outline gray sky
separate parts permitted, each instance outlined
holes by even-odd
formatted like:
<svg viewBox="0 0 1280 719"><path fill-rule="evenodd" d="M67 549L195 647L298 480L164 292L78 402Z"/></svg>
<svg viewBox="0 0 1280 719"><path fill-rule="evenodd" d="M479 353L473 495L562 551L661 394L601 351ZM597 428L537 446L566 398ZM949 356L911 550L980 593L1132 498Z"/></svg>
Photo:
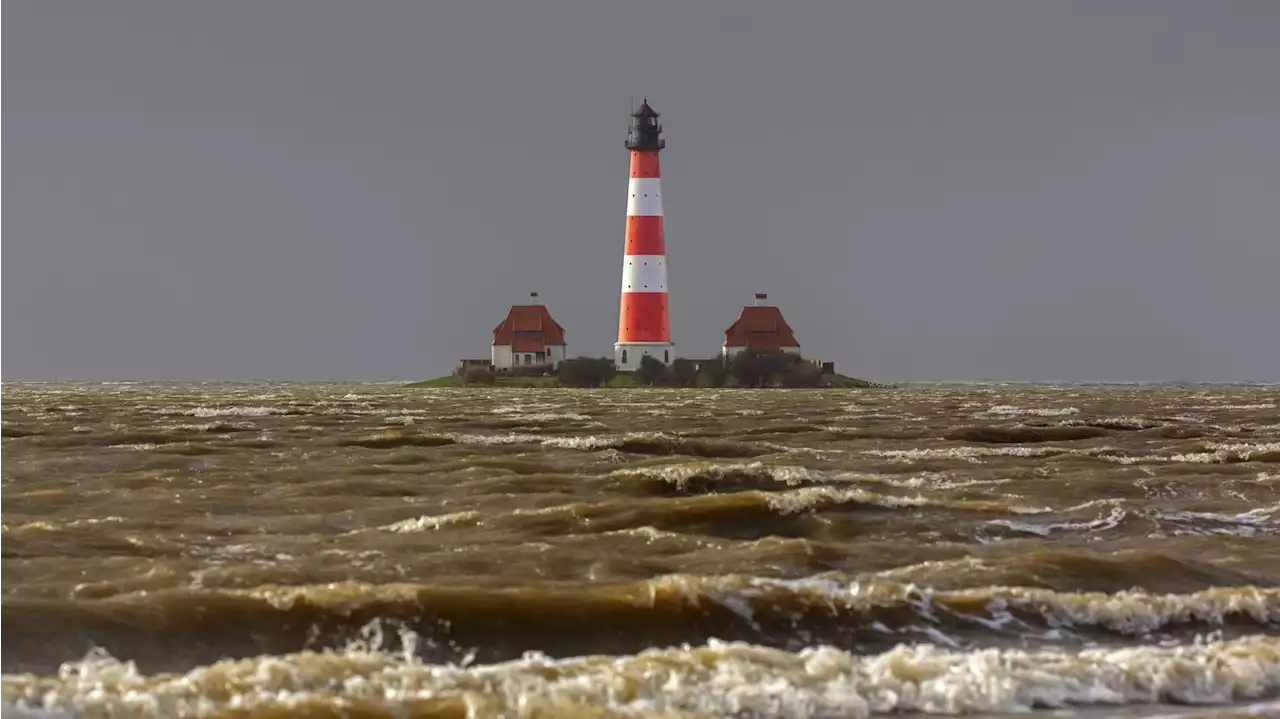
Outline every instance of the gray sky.
<svg viewBox="0 0 1280 719"><path fill-rule="evenodd" d="M444 373L459 356L483 356L508 306L538 290L567 332L571 354L612 354L622 267L629 102L647 94L667 127L663 169L674 341L683 356L714 354L742 305L763 290L781 306L809 356L833 359L842 372L873 378L1280 380L1280 2L1138 0L961 2L447 2L298 0L187 2L7 0L4 18L3 378L415 378Z"/></svg>

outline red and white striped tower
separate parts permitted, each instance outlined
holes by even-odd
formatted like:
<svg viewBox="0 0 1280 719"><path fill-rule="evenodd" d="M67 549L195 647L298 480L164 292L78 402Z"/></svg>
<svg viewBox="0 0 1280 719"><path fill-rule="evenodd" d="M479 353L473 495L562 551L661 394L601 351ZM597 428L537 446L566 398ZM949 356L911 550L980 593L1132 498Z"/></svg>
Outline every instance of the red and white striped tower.
<svg viewBox="0 0 1280 719"><path fill-rule="evenodd" d="M669 365L674 359L674 348L670 334L667 276L660 181L659 153L665 146L657 114L646 100L632 113L626 146L630 151L630 174L628 188L626 239L617 343L615 347L615 364L619 370L636 370L645 354Z"/></svg>

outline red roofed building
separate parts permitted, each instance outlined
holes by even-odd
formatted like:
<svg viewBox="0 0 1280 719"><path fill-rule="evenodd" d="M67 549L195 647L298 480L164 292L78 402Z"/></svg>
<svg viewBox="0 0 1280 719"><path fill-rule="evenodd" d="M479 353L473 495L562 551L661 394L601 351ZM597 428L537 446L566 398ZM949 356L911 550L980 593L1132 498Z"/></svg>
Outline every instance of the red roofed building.
<svg viewBox="0 0 1280 719"><path fill-rule="evenodd" d="M491 350L491 362L496 370L503 371L519 366L557 365L565 359L567 348L564 329L553 319L545 305L535 304L538 293L531 293L531 303L527 305L512 305L505 320L494 329Z"/></svg>
<svg viewBox="0 0 1280 719"><path fill-rule="evenodd" d="M780 352L800 354L800 346L792 328L788 325L778 307L761 305L760 301L768 299L766 294L756 294L756 304L744 307L740 316L726 331L722 351L724 357L731 357L745 350L761 352Z"/></svg>

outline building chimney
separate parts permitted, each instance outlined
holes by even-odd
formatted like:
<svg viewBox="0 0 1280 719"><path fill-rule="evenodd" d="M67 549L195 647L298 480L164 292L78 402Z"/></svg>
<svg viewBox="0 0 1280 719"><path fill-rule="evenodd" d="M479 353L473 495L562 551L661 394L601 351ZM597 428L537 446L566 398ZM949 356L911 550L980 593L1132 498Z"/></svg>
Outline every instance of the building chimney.
<svg viewBox="0 0 1280 719"><path fill-rule="evenodd" d="M762 300L767 300L768 296L767 293L756 293L754 296L754 306L760 306Z"/></svg>

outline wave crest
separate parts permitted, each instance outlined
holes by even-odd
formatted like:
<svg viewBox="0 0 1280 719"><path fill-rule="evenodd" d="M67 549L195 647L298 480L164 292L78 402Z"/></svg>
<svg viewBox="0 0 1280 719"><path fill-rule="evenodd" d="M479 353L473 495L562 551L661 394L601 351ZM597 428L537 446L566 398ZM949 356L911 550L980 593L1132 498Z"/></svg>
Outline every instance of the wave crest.
<svg viewBox="0 0 1280 719"><path fill-rule="evenodd" d="M825 646L794 652L714 639L696 646L650 649L631 656L597 655L558 660L538 652L510 662L478 666L432 665L358 645L341 652L313 652L221 662L180 675L143 675L133 665L99 653L63 667L58 677L4 677L3 694L7 705L121 716L285 714L371 716L405 713L439 717L492 716L646 717L682 715L795 718L819 716L859 719L876 714L907 712L950 715L983 712L1013 712L1074 706L1159 703L1210 704L1260 698L1280 691L1280 638L1258 636L1226 641L1201 641L1187 646L1033 652L1011 649L956 651L931 645L901 646L868 657Z"/></svg>

